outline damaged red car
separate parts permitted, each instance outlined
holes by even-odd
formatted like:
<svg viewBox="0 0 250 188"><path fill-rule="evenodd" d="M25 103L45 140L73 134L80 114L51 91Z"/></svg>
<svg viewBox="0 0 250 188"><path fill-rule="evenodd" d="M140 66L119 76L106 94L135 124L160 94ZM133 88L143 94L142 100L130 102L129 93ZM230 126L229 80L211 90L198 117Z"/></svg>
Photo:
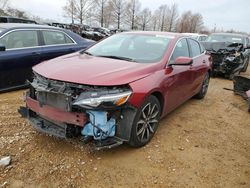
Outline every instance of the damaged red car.
<svg viewBox="0 0 250 188"><path fill-rule="evenodd" d="M192 97L202 99L206 94L208 88L211 68L211 61L210 56L206 55L204 48L195 40L183 35L175 33L149 32L128 32L114 35L102 41L83 51L59 57L42 63L33 67L34 77L33 81L30 85L30 89L26 94L26 107L21 109L20 113L24 114L24 109L28 119L35 128L42 132L64 138L82 137L84 141L93 143L97 149L110 148L126 143L135 147L141 147L148 143L154 135L156 131L161 118Z"/></svg>

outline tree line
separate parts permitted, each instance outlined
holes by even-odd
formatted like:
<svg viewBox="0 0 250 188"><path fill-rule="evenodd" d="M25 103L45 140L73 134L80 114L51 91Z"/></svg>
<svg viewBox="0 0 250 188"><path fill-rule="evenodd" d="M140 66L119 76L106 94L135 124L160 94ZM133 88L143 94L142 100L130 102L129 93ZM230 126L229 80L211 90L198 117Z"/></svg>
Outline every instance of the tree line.
<svg viewBox="0 0 250 188"><path fill-rule="evenodd" d="M77 23L110 28L133 30L151 30L158 31L181 32L189 32L193 33L200 32L204 33L217 32L225 32L224 30L215 28L210 31L204 26L203 18L201 14L192 12L188 10L180 14L178 8L178 4L170 4L172 5L164 4L160 5L156 10L152 10L149 8L142 8L141 0L66 0L66 4L62 7L64 16L71 20L71 23ZM10 0L0 0L0 16L10 16L27 19L32 19L38 22L58 22L55 20L45 20L42 18L10 6ZM231 29L226 32L233 32L242 33L242 32Z"/></svg>
<svg viewBox="0 0 250 188"><path fill-rule="evenodd" d="M0 0L0 16L11 16L20 18L29 19L29 18L28 14L24 11L23 11L10 7L9 4L10 1L8 0Z"/></svg>
<svg viewBox="0 0 250 188"><path fill-rule="evenodd" d="M76 23L101 26L101 27L122 29L137 30L153 30L175 32L200 32L205 29L202 15L199 13L194 13L190 11L183 12L180 16L177 3L170 5L166 4L160 5L154 12L149 8L142 8L140 0L68 0L63 8L64 16L70 18L72 23Z"/></svg>

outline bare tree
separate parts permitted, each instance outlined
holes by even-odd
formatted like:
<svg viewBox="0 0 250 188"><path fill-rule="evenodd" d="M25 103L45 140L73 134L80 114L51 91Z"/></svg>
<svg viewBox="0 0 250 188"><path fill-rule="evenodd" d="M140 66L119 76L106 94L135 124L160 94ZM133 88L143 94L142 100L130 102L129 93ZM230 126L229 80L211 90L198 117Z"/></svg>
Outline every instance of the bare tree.
<svg viewBox="0 0 250 188"><path fill-rule="evenodd" d="M114 18L117 23L117 28L120 29L121 22L121 18L124 13L124 9L126 4L125 1L126 0L111 0L111 4L113 8L113 14Z"/></svg>
<svg viewBox="0 0 250 188"><path fill-rule="evenodd" d="M140 10L141 4L139 0L130 0L127 5L126 10L126 15L128 18L128 20L127 20L130 26L130 27L132 30L135 29L136 25L135 27L136 23L136 18L137 20L138 16Z"/></svg>
<svg viewBox="0 0 250 188"><path fill-rule="evenodd" d="M186 11L188 12L184 12L178 20L177 23L178 21L177 26L177 28L176 28L178 32L182 33L185 32L189 32L189 30L190 20L192 15L191 11Z"/></svg>
<svg viewBox="0 0 250 188"><path fill-rule="evenodd" d="M159 9L158 9L154 11L154 13L151 18L150 25L151 23L151 28L153 31L160 30L160 26L161 20L158 18L160 18L160 14Z"/></svg>
<svg viewBox="0 0 250 188"><path fill-rule="evenodd" d="M66 17L70 17L71 19L71 23L74 24L74 22L76 11L75 0L69 0L65 3L67 4L63 7L63 9L65 16Z"/></svg>
<svg viewBox="0 0 250 188"><path fill-rule="evenodd" d="M94 4L89 1L91 0L75 0L75 7L76 9L75 13L75 17L79 20L80 24L83 24L83 21L86 17L88 12L91 8L93 5Z"/></svg>
<svg viewBox="0 0 250 188"><path fill-rule="evenodd" d="M142 29L142 30L146 30L151 19L152 15L151 10L149 8L145 8L141 13L139 19L140 17L139 21L140 20L139 22Z"/></svg>
<svg viewBox="0 0 250 188"><path fill-rule="evenodd" d="M8 15L7 14L5 11L8 6L9 2L9 0L0 0L0 16Z"/></svg>
<svg viewBox="0 0 250 188"><path fill-rule="evenodd" d="M203 22L203 18L201 14L199 13L195 13L197 14L193 14L190 21L191 24L189 25L191 25L190 32L194 33L199 32L203 29L203 24L204 24Z"/></svg>
<svg viewBox="0 0 250 188"><path fill-rule="evenodd" d="M0 9L5 10L9 4L10 1L8 0L0 0Z"/></svg>
<svg viewBox="0 0 250 188"><path fill-rule="evenodd" d="M203 19L201 14L197 13L194 14L190 11L186 11L188 12L184 12L182 15L178 20L177 27L177 31L182 33L183 32L189 32L193 33L194 32L198 32L202 30L203 28Z"/></svg>
<svg viewBox="0 0 250 188"><path fill-rule="evenodd" d="M104 15L104 25L107 29L114 21L113 14L113 6L111 2L112 1L108 1L106 4L104 10L105 8Z"/></svg>
<svg viewBox="0 0 250 188"><path fill-rule="evenodd" d="M96 12L96 17L102 28L104 26L105 12L105 11L107 7L107 2L109 1L105 0L94 0Z"/></svg>
<svg viewBox="0 0 250 188"><path fill-rule="evenodd" d="M169 24L168 31L172 32L173 30L174 32L175 27L178 17L178 8L177 4L173 4L170 8L169 17Z"/></svg>
<svg viewBox="0 0 250 188"><path fill-rule="evenodd" d="M6 13L11 16L21 18L28 19L29 17L26 12L13 8L9 8L11 7L7 8Z"/></svg>
<svg viewBox="0 0 250 188"><path fill-rule="evenodd" d="M166 21L167 23L166 17L167 19L167 15L169 11L169 9L168 5L164 4L166 5L161 5L159 8L159 10L161 22L160 30L162 31L166 31L167 30L166 25L167 24Z"/></svg>

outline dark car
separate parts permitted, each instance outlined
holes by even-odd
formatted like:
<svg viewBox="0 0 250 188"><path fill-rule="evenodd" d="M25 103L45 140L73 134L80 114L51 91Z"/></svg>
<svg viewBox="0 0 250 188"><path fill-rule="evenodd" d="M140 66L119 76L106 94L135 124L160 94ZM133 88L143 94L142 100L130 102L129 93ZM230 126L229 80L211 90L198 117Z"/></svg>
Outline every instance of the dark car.
<svg viewBox="0 0 250 188"><path fill-rule="evenodd" d="M0 16L0 23L22 23L33 24L37 24L37 22L33 20L24 19L20 18L5 16Z"/></svg>
<svg viewBox="0 0 250 188"><path fill-rule="evenodd" d="M248 36L240 34L230 33L214 33L209 36L208 37L205 42L201 42L206 49L208 53L210 53L213 59L213 67L212 71L214 76L217 75L222 75L226 77L231 79L237 74L241 72L246 72L249 62L249 40Z"/></svg>
<svg viewBox="0 0 250 188"><path fill-rule="evenodd" d="M204 49L199 42L188 37L175 33L147 32L128 32L114 35L96 44L84 51L67 55L36 65L33 69L35 75L31 87L26 96L26 105L28 109L28 117L32 125L40 131L61 137L83 136L84 140L94 140L98 149L114 147L124 142L136 147L142 146L148 143L153 136L157 129L160 119L186 101L194 96L200 100L205 96L208 88L211 66L210 56L206 55Z"/></svg>
<svg viewBox="0 0 250 188"><path fill-rule="evenodd" d="M4 91L17 88L22 87L26 85L26 79L30 80L32 75L31 67L41 62L63 55L84 49L93 44L93 41L85 39L74 33L68 30L47 26L28 24L0 24L0 91Z"/></svg>
<svg viewBox="0 0 250 188"><path fill-rule="evenodd" d="M110 36L110 30L107 29L102 27L92 27L94 31L98 32L106 36Z"/></svg>

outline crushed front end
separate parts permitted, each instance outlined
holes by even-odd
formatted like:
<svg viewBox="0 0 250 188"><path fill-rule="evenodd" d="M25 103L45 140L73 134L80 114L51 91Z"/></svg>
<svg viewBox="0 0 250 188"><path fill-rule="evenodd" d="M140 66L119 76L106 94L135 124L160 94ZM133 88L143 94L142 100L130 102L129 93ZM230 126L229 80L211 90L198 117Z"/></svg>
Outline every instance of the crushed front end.
<svg viewBox="0 0 250 188"><path fill-rule="evenodd" d="M130 140L130 133L134 118L137 110L127 102L132 92L129 86L115 86L109 87L84 85L72 83L68 83L61 81L51 80L35 73L34 79L32 83L30 83L30 89L25 95L26 107L21 108L20 113L24 114L24 113L35 129L41 132L63 138L81 137L84 142L89 141L93 141L96 149L112 148Z"/></svg>
<svg viewBox="0 0 250 188"><path fill-rule="evenodd" d="M246 63L247 63L248 53L248 52L244 50L243 45L244 44L238 43L233 43L229 44L224 42L203 42L203 45L211 56L213 61L212 68L212 73L214 76L217 75L222 75L228 78L232 79L234 75L238 74L239 73L243 70Z"/></svg>

